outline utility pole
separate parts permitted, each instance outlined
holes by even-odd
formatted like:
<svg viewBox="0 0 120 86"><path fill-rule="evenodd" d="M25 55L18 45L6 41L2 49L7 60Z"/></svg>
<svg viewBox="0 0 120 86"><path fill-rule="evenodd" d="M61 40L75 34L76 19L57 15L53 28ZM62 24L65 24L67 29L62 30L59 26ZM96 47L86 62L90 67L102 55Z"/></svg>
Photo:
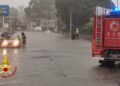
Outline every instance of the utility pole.
<svg viewBox="0 0 120 86"><path fill-rule="evenodd" d="M11 28L12 24L12 19L10 14L10 25L9 23L10 32L12 32L12 26Z"/></svg>
<svg viewBox="0 0 120 86"><path fill-rule="evenodd" d="M72 9L70 7L70 38L72 38Z"/></svg>
<svg viewBox="0 0 120 86"><path fill-rule="evenodd" d="M2 28L2 32L6 31L5 30L5 17L3 15L3 20L2 24L3 22Z"/></svg>

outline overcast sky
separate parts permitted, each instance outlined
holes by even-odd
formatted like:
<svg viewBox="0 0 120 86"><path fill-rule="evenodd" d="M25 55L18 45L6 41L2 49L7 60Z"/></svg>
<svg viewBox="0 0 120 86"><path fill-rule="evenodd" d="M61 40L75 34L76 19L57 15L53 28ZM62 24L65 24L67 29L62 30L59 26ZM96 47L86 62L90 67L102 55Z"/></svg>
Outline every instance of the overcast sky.
<svg viewBox="0 0 120 86"><path fill-rule="evenodd" d="M28 6L28 4L30 0L0 0L0 4L3 5L3 4L12 6L13 7L17 7L17 9L20 5L27 6Z"/></svg>
<svg viewBox="0 0 120 86"><path fill-rule="evenodd" d="M8 4L13 7L17 7L21 5L28 6L28 4L30 0L0 0L0 4L4 5L2 4ZM116 5L116 1L118 0L113 0L111 1L115 2ZM119 2L120 4L120 1ZM120 6L119 5L119 7L120 7Z"/></svg>
<svg viewBox="0 0 120 86"><path fill-rule="evenodd" d="M117 0L112 0L115 4L116 6L117 4ZM119 8L120 6L120 0L118 0L119 2Z"/></svg>

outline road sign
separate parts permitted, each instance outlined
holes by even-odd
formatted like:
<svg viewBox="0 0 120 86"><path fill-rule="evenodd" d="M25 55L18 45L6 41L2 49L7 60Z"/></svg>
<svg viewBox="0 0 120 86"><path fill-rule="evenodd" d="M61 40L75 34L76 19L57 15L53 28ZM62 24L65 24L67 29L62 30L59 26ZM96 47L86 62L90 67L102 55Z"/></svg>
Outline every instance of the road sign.
<svg viewBox="0 0 120 86"><path fill-rule="evenodd" d="M9 16L9 6L7 5L0 5L0 16Z"/></svg>

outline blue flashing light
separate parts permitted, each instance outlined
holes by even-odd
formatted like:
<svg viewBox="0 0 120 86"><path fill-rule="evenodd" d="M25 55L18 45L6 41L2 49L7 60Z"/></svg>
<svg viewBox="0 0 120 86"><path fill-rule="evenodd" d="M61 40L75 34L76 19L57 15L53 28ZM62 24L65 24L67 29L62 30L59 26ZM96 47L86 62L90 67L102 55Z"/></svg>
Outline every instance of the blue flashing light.
<svg viewBox="0 0 120 86"><path fill-rule="evenodd" d="M115 8L114 12L115 10L116 12L119 11L119 8Z"/></svg>
<svg viewBox="0 0 120 86"><path fill-rule="evenodd" d="M114 17L112 16L116 17L120 17L120 12L119 8L116 7L113 11L110 12L110 16L111 16Z"/></svg>

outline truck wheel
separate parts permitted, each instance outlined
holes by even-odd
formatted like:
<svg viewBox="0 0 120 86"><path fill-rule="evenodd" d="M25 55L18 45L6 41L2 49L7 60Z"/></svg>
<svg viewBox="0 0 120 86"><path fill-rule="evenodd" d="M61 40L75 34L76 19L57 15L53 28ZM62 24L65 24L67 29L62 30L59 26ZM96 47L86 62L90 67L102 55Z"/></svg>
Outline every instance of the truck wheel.
<svg viewBox="0 0 120 86"><path fill-rule="evenodd" d="M102 65L100 66L107 66L108 67L115 66L115 61L103 60L101 60L98 62Z"/></svg>

